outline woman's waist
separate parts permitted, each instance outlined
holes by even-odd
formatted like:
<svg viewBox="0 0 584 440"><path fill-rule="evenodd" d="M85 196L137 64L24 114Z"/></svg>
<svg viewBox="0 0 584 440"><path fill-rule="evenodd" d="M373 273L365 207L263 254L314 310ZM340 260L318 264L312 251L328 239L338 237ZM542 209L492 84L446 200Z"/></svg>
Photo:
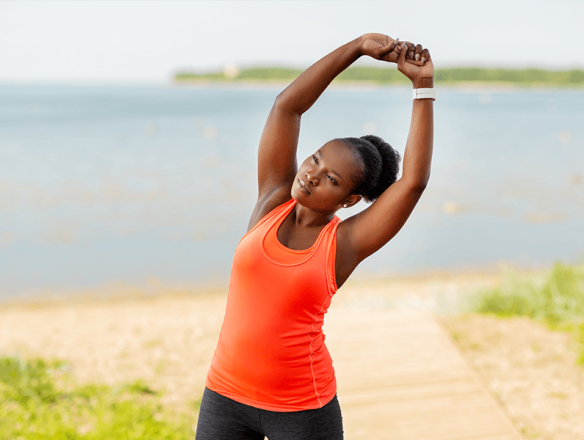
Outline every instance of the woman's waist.
<svg viewBox="0 0 584 440"><path fill-rule="evenodd" d="M316 383L321 386L330 382L334 376L333 361L325 344L318 345L298 345L296 350L292 347L285 348L262 345L232 346L220 341L212 361L210 372L215 379L219 378L223 382L230 385L247 389L257 388L276 390L282 387L295 389L294 388L312 387Z"/></svg>
<svg viewBox="0 0 584 440"><path fill-rule="evenodd" d="M275 362L300 362L308 356L315 358L323 355L329 356L325 343L325 336L322 330L303 329L280 331L276 329L222 328L220 335L217 350L232 353L233 356L242 356L252 355L262 359L271 360Z"/></svg>

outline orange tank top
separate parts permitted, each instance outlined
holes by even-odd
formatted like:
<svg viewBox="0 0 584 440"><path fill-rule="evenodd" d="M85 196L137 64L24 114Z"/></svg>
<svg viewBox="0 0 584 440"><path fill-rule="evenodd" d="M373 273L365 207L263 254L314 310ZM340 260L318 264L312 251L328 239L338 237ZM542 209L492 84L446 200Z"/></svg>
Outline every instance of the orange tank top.
<svg viewBox="0 0 584 440"><path fill-rule="evenodd" d="M313 246L305 250L292 250L282 245L276 237L279 226L295 206L296 200L292 199L273 210L242 238L234 254L225 315L218 342L205 383L208 388L233 400L261 409L284 412L321 408L334 398L336 391L336 380L331 357L326 347L322 328L325 314L337 289L335 275L336 231L341 220L337 215L323 228Z"/></svg>

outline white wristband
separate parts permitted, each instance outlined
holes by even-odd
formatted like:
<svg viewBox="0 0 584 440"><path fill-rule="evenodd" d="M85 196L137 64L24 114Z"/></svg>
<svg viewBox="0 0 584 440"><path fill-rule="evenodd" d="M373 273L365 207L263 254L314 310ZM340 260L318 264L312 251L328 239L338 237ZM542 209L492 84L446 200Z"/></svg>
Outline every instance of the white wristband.
<svg viewBox="0 0 584 440"><path fill-rule="evenodd" d="M431 98L436 101L436 92L434 88L419 88L417 89L413 89L413 99L424 99Z"/></svg>

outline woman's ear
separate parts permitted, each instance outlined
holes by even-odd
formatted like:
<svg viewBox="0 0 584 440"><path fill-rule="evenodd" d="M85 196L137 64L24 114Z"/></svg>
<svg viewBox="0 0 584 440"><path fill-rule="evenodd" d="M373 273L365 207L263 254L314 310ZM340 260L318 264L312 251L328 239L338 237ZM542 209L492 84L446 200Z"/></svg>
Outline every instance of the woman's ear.
<svg viewBox="0 0 584 440"><path fill-rule="evenodd" d="M342 207L344 208L348 208L353 206L359 202L362 198L362 196L353 194L355 195L352 195L342 203Z"/></svg>

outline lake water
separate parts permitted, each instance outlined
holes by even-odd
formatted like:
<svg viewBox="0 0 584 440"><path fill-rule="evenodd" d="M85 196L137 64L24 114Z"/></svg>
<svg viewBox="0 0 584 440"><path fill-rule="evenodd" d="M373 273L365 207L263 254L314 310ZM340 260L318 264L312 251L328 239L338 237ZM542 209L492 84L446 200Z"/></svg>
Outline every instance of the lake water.
<svg viewBox="0 0 584 440"><path fill-rule="evenodd" d="M45 290L71 290L99 286L116 280L135 285L227 285L233 252L246 227L256 198L257 145L273 100L282 87L267 87L262 89L153 86L64 86L0 85L0 298L17 297ZM567 90L468 90L439 88L435 104L434 155L430 184L406 225L392 241L358 268L353 277L409 275L429 271L493 267L502 263L523 267L541 267L557 261L580 262L584 255L584 92ZM389 88L329 89L303 117L299 147L300 161L332 138L375 133L403 153L411 119L411 89ZM342 219L368 206L363 203L339 213Z"/></svg>

